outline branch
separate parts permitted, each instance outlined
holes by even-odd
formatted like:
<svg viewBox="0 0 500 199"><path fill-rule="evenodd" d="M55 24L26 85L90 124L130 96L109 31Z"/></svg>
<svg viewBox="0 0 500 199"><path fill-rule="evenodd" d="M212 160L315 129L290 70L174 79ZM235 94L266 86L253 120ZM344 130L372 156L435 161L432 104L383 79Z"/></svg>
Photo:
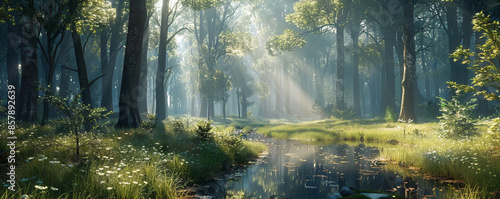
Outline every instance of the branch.
<svg viewBox="0 0 500 199"><path fill-rule="evenodd" d="M102 75L97 77L91 81L89 83L88 87L90 88L92 85L94 83L99 79L107 75L108 74L104 74Z"/></svg>
<svg viewBox="0 0 500 199"><path fill-rule="evenodd" d="M70 68L65 66L60 66L58 67L64 68L71 71L76 72L78 73L79 72L75 69Z"/></svg>

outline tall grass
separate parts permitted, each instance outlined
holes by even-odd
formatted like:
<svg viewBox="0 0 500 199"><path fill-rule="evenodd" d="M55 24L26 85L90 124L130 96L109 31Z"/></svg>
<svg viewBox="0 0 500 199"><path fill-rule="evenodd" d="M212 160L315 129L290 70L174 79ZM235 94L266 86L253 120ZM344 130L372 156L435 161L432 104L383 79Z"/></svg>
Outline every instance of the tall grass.
<svg viewBox="0 0 500 199"><path fill-rule="evenodd" d="M208 141L202 141L197 139L193 132L193 127L184 123L172 125L172 122L161 124L152 130L139 129L123 130L115 130L111 126L97 134L82 134L81 143L85 143L81 149L82 159L74 158L73 140L70 135L58 131L58 124L54 123L43 127L36 125L26 125L18 129L18 140L25 146L18 150L16 171L17 183L16 192L8 191L5 186L0 192L1 198L20 198L24 195L34 198L177 198L185 196L186 192L180 191L185 189L193 183L200 183L212 177L229 166L242 163L251 158L257 157L258 153L266 149L263 144L246 141L240 141L234 145L228 145L226 141L233 138L230 132L218 132L216 140ZM0 137L0 146L5 146L7 141Z"/></svg>

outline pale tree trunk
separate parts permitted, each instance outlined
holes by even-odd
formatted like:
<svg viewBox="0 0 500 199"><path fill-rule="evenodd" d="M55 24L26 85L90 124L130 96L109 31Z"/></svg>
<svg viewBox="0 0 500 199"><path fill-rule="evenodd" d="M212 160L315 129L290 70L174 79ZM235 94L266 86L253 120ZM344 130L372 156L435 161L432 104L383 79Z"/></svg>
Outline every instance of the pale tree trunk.
<svg viewBox="0 0 500 199"><path fill-rule="evenodd" d="M405 122L411 122L409 121L417 122L414 107L415 109L414 99L415 101L414 85L416 82L416 60L415 53L414 30L413 24L414 20L413 13L414 6L411 0L403 0L403 31L404 53L404 70L402 83L402 93L401 108L399 118L400 121Z"/></svg>
<svg viewBox="0 0 500 199"><path fill-rule="evenodd" d="M36 43L36 32L31 21L27 19L23 19L22 23L21 32L21 63L22 67L21 88L18 101L15 106L17 106L16 111L17 116L15 117L20 121L31 122L35 122L37 118L37 105L39 80L38 71Z"/></svg>
<svg viewBox="0 0 500 199"><path fill-rule="evenodd" d="M122 79L119 102L119 119L116 125L117 128L135 128L139 127L141 120L139 113L137 101L138 97L139 82L141 67L141 56L143 40L143 34L147 16L146 4L145 0L130 0L130 11L128 29L124 62Z"/></svg>

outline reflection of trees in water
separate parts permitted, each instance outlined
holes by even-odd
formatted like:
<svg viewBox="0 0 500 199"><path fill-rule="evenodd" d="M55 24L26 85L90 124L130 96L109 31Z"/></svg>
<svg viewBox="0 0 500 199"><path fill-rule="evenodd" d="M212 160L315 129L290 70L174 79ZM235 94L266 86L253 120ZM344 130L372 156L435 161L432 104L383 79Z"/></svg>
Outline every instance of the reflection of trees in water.
<svg viewBox="0 0 500 199"><path fill-rule="evenodd" d="M385 171L380 167L372 164L372 160L377 157L380 153L377 148L368 147L363 144L352 146L345 144L321 146L303 144L298 142L283 140L278 140L269 146L269 157L264 159L264 164L250 165L241 180L234 182L228 182L227 187L230 193L245 192L245 196L249 198L256 197L269 198L273 196L288 198L301 198L305 197L312 198L319 197L323 198L326 196L338 191L338 187L347 186L351 186L365 190L379 190L384 191L396 187L398 183L401 184L401 179L393 172Z"/></svg>

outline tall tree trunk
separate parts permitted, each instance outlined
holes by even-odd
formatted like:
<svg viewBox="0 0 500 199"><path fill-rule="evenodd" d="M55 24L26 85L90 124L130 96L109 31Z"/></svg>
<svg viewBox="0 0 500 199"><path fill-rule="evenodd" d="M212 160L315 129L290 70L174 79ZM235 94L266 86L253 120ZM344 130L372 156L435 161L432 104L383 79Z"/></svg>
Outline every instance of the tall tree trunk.
<svg viewBox="0 0 500 199"><path fill-rule="evenodd" d="M79 80L80 88L82 92L82 101L84 105L89 105L91 109L92 107L91 94L86 65L80 36L77 32L75 25L74 23L71 32L76 60ZM85 124L85 129L86 131L90 131L92 127L90 124Z"/></svg>
<svg viewBox="0 0 500 199"><path fill-rule="evenodd" d="M148 55L149 41L149 21L146 21L146 25L145 30L143 41L143 50L141 53L141 63L140 82L139 97L138 101L139 105L139 112L142 113L148 113L147 103L148 83L147 77L148 69L148 58L147 53Z"/></svg>
<svg viewBox="0 0 500 199"><path fill-rule="evenodd" d="M359 38L359 30L360 32L359 26L356 25L356 26L351 29L351 37L353 42L354 48L353 57L352 55L353 69L353 95L354 101L353 110L357 117L361 116L360 99L359 68L359 42L358 44Z"/></svg>
<svg viewBox="0 0 500 199"><path fill-rule="evenodd" d="M119 119L116 125L117 128L135 128L139 127L141 120L139 113L137 101L138 99L138 93L141 63L141 56L143 40L143 34L147 16L146 4L145 0L130 0L130 11L128 29L124 62L122 80L119 101Z"/></svg>
<svg viewBox="0 0 500 199"><path fill-rule="evenodd" d="M245 92L242 92L241 95L241 118L246 119L247 119L247 97Z"/></svg>
<svg viewBox="0 0 500 199"><path fill-rule="evenodd" d="M431 97L430 92L430 83L427 66L426 60L425 51L422 51L421 53L422 69L424 72L424 81L425 95L425 99L426 101L430 100Z"/></svg>
<svg viewBox="0 0 500 199"><path fill-rule="evenodd" d="M159 52L158 61L158 65L156 79L156 116L158 123L165 119L167 115L166 111L166 107L165 90L164 85L167 61L167 46L168 32L169 24L168 26L169 8L169 0L163 0L162 9L161 25L160 34Z"/></svg>
<svg viewBox="0 0 500 199"><path fill-rule="evenodd" d="M383 85L382 96L383 96L382 103L382 107L384 111L388 107L392 109L392 110L396 110L395 99L396 99L395 92L395 84L394 55L395 35L395 31L390 28L386 28L383 32L385 49L384 51L383 72L385 79L383 79Z"/></svg>
<svg viewBox="0 0 500 199"><path fill-rule="evenodd" d="M8 30L8 34L7 53L6 60L8 79L8 84L14 86L17 90L19 87L19 74L20 76L19 69L19 57L20 39L18 39L18 36L20 32L20 26L16 24L17 25L12 25L12 23L8 22L7 24ZM16 98L17 96L19 94L16 94Z"/></svg>
<svg viewBox="0 0 500 199"><path fill-rule="evenodd" d="M114 73L116 65L116 60L119 52L121 48L120 43L122 38L121 36L123 29L123 14L124 0L118 0L119 2L116 11L116 17L113 23L110 36L109 59L105 65L101 66L103 73L107 75L103 77L102 84L101 107L106 107L106 109L112 111L114 103L113 102L113 83ZM101 43L101 52L103 51L102 47L107 47L107 40L105 44ZM108 55L107 57L101 57L101 59L107 59ZM106 48L103 52L107 52Z"/></svg>
<svg viewBox="0 0 500 199"><path fill-rule="evenodd" d="M336 108L339 110L345 110L344 91L344 29L343 25L338 25L337 30L336 38L337 52L337 59L336 80L335 82L336 86L336 93L335 91L336 99ZM343 24L343 21L338 22Z"/></svg>
<svg viewBox="0 0 500 199"><path fill-rule="evenodd" d="M31 21L25 18L22 22L21 33L21 61L22 71L21 84L21 88L19 96L19 100L17 106L16 116L19 121L31 122L35 122L37 118L37 105L39 80L38 71L36 43L36 32Z"/></svg>
<svg viewBox="0 0 500 199"><path fill-rule="evenodd" d="M411 0L403 0L403 31L404 53L404 71L402 83L402 93L401 108L399 118L400 121L407 122L412 121L417 123L414 107L415 109L414 102L414 85L416 82L416 64L414 34L414 29L413 24L414 20L413 13L414 6Z"/></svg>
<svg viewBox="0 0 500 199"><path fill-rule="evenodd" d="M107 71L104 70L106 69L108 62L108 51L107 53L108 48L107 47L108 35L106 30L101 30L100 33L100 49L101 75L106 75L101 78L101 107L105 107L104 104L104 98L103 100L105 90L107 89L106 81L108 75L110 75L111 74L106 74Z"/></svg>

